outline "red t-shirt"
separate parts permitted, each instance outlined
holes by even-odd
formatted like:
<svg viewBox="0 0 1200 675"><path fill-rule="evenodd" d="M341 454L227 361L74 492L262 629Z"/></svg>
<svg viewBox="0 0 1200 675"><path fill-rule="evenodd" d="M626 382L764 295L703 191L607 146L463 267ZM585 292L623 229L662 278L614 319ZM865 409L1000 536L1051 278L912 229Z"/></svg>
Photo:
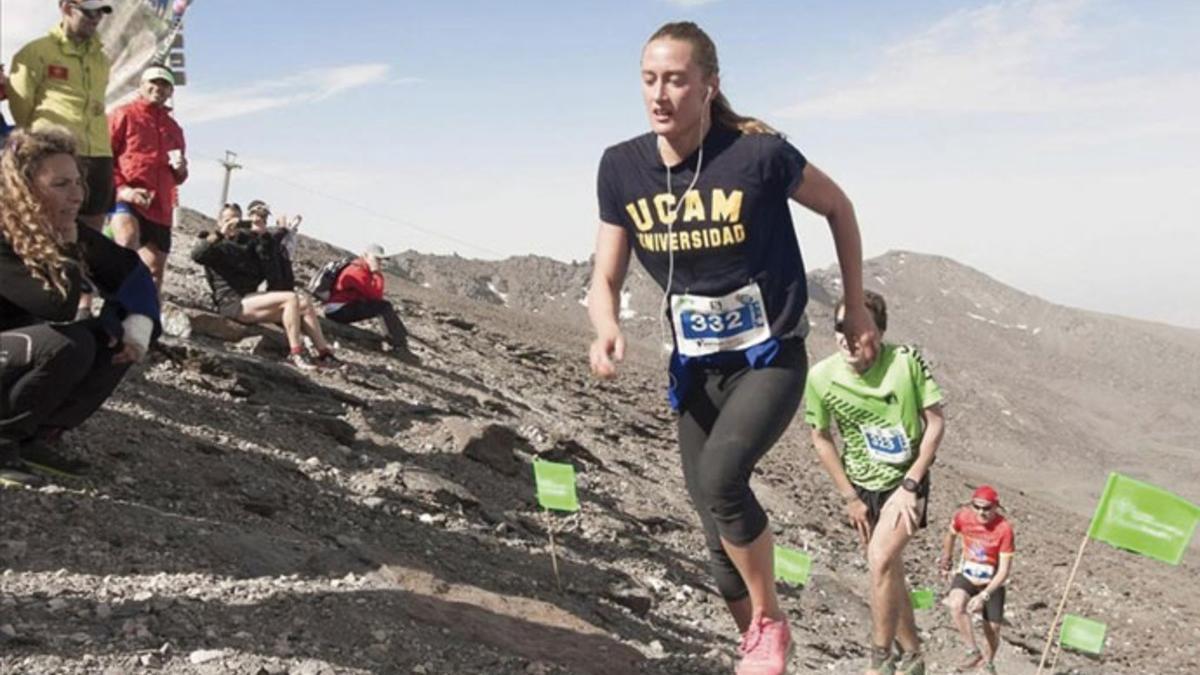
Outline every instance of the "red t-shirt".
<svg viewBox="0 0 1200 675"><path fill-rule="evenodd" d="M969 580L979 585L983 585L989 582L996 572L1001 556L1010 556L1015 552L1013 531L1011 526L1003 516L998 515L989 523L984 524L970 508L959 509L954 517L951 526L952 530L962 536L963 544L961 573Z"/></svg>

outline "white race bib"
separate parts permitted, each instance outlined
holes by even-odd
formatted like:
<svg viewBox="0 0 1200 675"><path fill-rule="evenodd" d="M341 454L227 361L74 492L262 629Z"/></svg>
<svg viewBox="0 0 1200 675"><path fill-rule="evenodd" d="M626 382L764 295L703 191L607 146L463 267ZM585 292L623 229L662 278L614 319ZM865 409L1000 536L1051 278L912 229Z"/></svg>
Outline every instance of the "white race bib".
<svg viewBox="0 0 1200 675"><path fill-rule="evenodd" d="M771 336L761 292L757 284L753 282L748 285L722 297L712 297L684 294L672 296L671 308L677 348L681 355L691 357L703 356L724 351L732 351L744 349L768 340Z"/></svg>
<svg viewBox="0 0 1200 675"><path fill-rule="evenodd" d="M977 584L983 584L989 582L993 577L996 569L990 564L984 562L964 561L962 569L962 575L971 581Z"/></svg>
<svg viewBox="0 0 1200 675"><path fill-rule="evenodd" d="M883 463L897 465L906 464L912 456L911 444L903 428L899 426L885 428L862 425L860 429L864 439L867 452L873 460Z"/></svg>

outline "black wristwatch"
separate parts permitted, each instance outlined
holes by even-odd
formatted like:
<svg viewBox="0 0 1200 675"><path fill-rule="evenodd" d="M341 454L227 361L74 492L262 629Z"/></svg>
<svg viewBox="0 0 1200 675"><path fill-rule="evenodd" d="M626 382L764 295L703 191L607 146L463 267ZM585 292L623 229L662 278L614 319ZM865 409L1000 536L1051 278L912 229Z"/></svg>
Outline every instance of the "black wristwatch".
<svg viewBox="0 0 1200 675"><path fill-rule="evenodd" d="M901 483L901 487L905 490L915 494L918 492L919 486L918 482L909 477L905 477Z"/></svg>

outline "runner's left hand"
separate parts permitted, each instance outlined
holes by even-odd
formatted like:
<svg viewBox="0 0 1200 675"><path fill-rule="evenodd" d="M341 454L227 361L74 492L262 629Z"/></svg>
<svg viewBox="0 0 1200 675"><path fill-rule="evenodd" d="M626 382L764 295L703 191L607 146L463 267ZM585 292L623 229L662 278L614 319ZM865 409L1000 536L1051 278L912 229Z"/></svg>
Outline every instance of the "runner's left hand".
<svg viewBox="0 0 1200 675"><path fill-rule="evenodd" d="M897 525L902 520L908 535L913 535L918 528L919 521L918 502L918 498L916 494L902 488L895 491L889 501L893 499L896 500L896 518Z"/></svg>
<svg viewBox="0 0 1200 675"><path fill-rule="evenodd" d="M969 600L967 607L968 614L973 614L981 610L985 602L982 594L978 594Z"/></svg>

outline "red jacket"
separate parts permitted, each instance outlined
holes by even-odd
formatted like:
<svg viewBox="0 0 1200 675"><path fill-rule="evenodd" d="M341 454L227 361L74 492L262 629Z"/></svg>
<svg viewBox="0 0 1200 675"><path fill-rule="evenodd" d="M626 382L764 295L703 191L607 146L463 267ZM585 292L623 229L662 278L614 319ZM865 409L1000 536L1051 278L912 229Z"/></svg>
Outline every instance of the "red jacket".
<svg viewBox="0 0 1200 675"><path fill-rule="evenodd" d="M339 275L330 294L328 304L342 304L367 300L382 300L384 296L384 278L382 272L372 272L364 259L358 258L344 268Z"/></svg>
<svg viewBox="0 0 1200 675"><path fill-rule="evenodd" d="M167 226L172 225L172 210L175 204L178 181L169 164L168 152L174 150L185 151L185 143L182 129L170 114L170 110L139 98L113 112L109 117L109 130L114 156L114 182L117 190L124 186L149 189L155 193L150 208L135 207L141 215L151 222Z"/></svg>

